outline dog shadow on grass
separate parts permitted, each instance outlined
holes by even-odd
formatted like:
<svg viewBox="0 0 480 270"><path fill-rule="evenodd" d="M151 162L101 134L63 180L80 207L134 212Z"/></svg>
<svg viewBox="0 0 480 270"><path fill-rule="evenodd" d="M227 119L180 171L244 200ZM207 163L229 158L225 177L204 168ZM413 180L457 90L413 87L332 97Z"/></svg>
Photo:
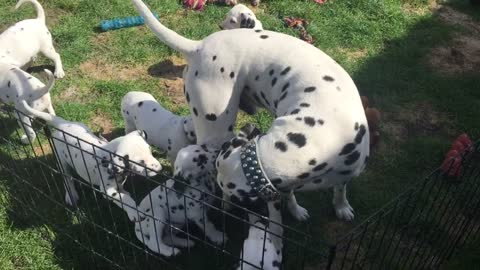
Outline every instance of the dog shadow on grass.
<svg viewBox="0 0 480 270"><path fill-rule="evenodd" d="M182 78L183 71L186 66L185 64L178 64L169 59L166 60L153 65L148 68L148 74L153 77L158 77L163 79L174 80L178 78Z"/></svg>

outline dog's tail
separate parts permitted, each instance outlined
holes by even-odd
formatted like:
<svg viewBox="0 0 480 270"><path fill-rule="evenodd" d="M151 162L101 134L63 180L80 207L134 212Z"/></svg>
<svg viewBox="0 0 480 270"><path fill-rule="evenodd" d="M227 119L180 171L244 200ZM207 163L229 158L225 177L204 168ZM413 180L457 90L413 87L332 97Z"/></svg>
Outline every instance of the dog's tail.
<svg viewBox="0 0 480 270"><path fill-rule="evenodd" d="M15 7L15 9L17 9L22 5L27 2L29 2L33 4L36 10L37 14L37 19L40 20L45 23L45 13L43 8L39 2L35 0L19 0Z"/></svg>
<svg viewBox="0 0 480 270"><path fill-rule="evenodd" d="M59 124L65 122L65 120L61 118L51 114L44 112L39 111L35 109L31 108L25 99L22 99L20 103L24 110L29 114L35 117L35 118L39 118L47 122L47 124L51 125L55 127Z"/></svg>
<svg viewBox="0 0 480 270"><path fill-rule="evenodd" d="M195 52L200 42L188 39L184 37L169 29L159 22L155 17L148 7L140 0L132 0L133 4L140 14L144 19L146 24L154 33L158 38L168 46L180 52L186 56L188 56Z"/></svg>
<svg viewBox="0 0 480 270"><path fill-rule="evenodd" d="M36 100L40 98L46 94L50 92L50 90L54 87L55 83L55 78L53 74L50 70L46 69L44 69L44 71L47 75L48 79L48 82L43 88L33 91L32 96L26 97L24 99L32 100Z"/></svg>

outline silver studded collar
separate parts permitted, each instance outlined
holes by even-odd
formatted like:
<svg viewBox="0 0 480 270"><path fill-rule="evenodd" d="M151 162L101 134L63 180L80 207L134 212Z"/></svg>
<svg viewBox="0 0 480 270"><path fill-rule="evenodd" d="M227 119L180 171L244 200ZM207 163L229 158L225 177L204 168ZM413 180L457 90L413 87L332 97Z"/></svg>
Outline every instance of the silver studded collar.
<svg viewBox="0 0 480 270"><path fill-rule="evenodd" d="M257 150L257 143L258 137L250 141L242 147L241 152L241 163L244 174L247 179L248 183L254 191L258 193L259 197L260 197L266 201L275 201L280 199L281 195L265 174L263 169L259 158L259 154Z"/></svg>

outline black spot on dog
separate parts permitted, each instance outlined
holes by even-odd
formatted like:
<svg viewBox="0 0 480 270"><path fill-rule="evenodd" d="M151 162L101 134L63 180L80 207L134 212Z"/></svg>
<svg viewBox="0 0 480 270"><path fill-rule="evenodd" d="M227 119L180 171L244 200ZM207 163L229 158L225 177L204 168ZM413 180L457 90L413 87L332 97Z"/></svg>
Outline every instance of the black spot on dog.
<svg viewBox="0 0 480 270"><path fill-rule="evenodd" d="M274 77L271 83L272 88L274 85L275 87L276 81L277 83L277 78L275 77Z"/></svg>
<svg viewBox="0 0 480 270"><path fill-rule="evenodd" d="M267 99L264 93L264 92L261 91L260 94L262 98L269 107L270 105L270 103Z"/></svg>
<svg viewBox="0 0 480 270"><path fill-rule="evenodd" d="M194 106L193 111L196 117L197 115L198 117L198 112L196 108Z"/></svg>
<svg viewBox="0 0 480 270"><path fill-rule="evenodd" d="M304 119L301 117L296 117L297 122L298 121L302 121Z"/></svg>
<svg viewBox="0 0 480 270"><path fill-rule="evenodd" d="M143 104L143 102L139 102L138 105L138 107L141 107Z"/></svg>
<svg viewBox="0 0 480 270"><path fill-rule="evenodd" d="M319 125L323 125L324 124L324 120L320 119L317 120L317 121Z"/></svg>
<svg viewBox="0 0 480 270"><path fill-rule="evenodd" d="M336 88L337 91L341 91L341 89L338 85Z"/></svg>
<svg viewBox="0 0 480 270"><path fill-rule="evenodd" d="M323 81L324 80L328 82L333 82L334 80L334 78L330 76L327 75L323 77Z"/></svg>
<svg viewBox="0 0 480 270"><path fill-rule="evenodd" d="M225 70L224 67L221 67L220 71L221 71L222 74Z"/></svg>
<svg viewBox="0 0 480 270"><path fill-rule="evenodd" d="M277 109L278 107L278 102L280 101L276 100L274 102L274 108Z"/></svg>
<svg viewBox="0 0 480 270"><path fill-rule="evenodd" d="M11 85L11 81L8 81L7 87L8 86L10 89Z"/></svg>
<svg viewBox="0 0 480 270"><path fill-rule="evenodd" d="M212 59L214 62L216 60L217 56L215 54Z"/></svg>
<svg viewBox="0 0 480 270"><path fill-rule="evenodd" d="M344 175L348 175L352 173L352 171L350 170L346 170L338 172L339 174Z"/></svg>
<svg viewBox="0 0 480 270"><path fill-rule="evenodd" d="M322 163L313 168L313 171L320 171L324 169L328 164L325 162L323 163Z"/></svg>
<svg viewBox="0 0 480 270"><path fill-rule="evenodd" d="M271 77L274 73L274 70L272 70L274 69L270 70L269 74Z"/></svg>
<svg viewBox="0 0 480 270"><path fill-rule="evenodd" d="M190 102L190 97L188 91L186 94L186 98L187 102Z"/></svg>
<svg viewBox="0 0 480 270"><path fill-rule="evenodd" d="M284 86L283 86L281 91L284 92L289 86L290 85L288 81Z"/></svg>
<svg viewBox="0 0 480 270"><path fill-rule="evenodd" d="M33 79L32 78L32 77L28 77L27 80Z"/></svg>
<svg viewBox="0 0 480 270"><path fill-rule="evenodd" d="M258 81L259 80L259 76L258 74L255 78L255 81Z"/></svg>
<svg viewBox="0 0 480 270"><path fill-rule="evenodd" d="M359 128L359 130L356 136L355 137L355 143L360 144L362 142L363 138L366 133L366 129L365 125L361 124Z"/></svg>
<svg viewBox="0 0 480 270"><path fill-rule="evenodd" d="M223 159L224 160L228 158L232 152L230 149L229 151L228 151L224 154Z"/></svg>
<svg viewBox="0 0 480 270"><path fill-rule="evenodd" d="M263 39L267 39L268 37L268 35L261 35L260 38Z"/></svg>
<svg viewBox="0 0 480 270"><path fill-rule="evenodd" d="M340 156L342 155L346 155L350 153L355 149L356 145L353 143L349 143L344 146L339 154Z"/></svg>
<svg viewBox="0 0 480 270"><path fill-rule="evenodd" d="M261 29L258 29L254 31L258 33L261 32L263 31Z"/></svg>
<svg viewBox="0 0 480 270"><path fill-rule="evenodd" d="M205 118L210 121L215 121L217 120L217 116L216 115L212 113L213 114L206 114Z"/></svg>
<svg viewBox="0 0 480 270"><path fill-rule="evenodd" d="M179 210L183 210L184 208L185 207L181 204L177 206L179 207L178 208Z"/></svg>
<svg viewBox="0 0 480 270"><path fill-rule="evenodd" d="M322 182L323 180L320 178L313 180L313 183L318 184Z"/></svg>
<svg viewBox="0 0 480 270"><path fill-rule="evenodd" d="M280 74L281 76L282 74L282 76L287 74L291 69L290 65L289 67L285 68Z"/></svg>
<svg viewBox="0 0 480 270"><path fill-rule="evenodd" d="M284 142L278 141L276 142L275 143L275 148L276 148L281 151L284 152L288 151L287 150L287 146Z"/></svg>
<svg viewBox="0 0 480 270"><path fill-rule="evenodd" d="M284 92L281 96L280 95L279 102L286 98L287 94L288 96L288 91Z"/></svg>
<svg viewBox="0 0 480 270"><path fill-rule="evenodd" d="M312 127L315 126L315 119L312 117L304 117L305 124Z"/></svg>
<svg viewBox="0 0 480 270"><path fill-rule="evenodd" d="M310 175L310 173L303 173L299 175L298 174L297 178L302 179L308 178Z"/></svg>
<svg viewBox="0 0 480 270"><path fill-rule="evenodd" d="M311 159L308 164L314 166L316 164L316 160L315 159Z"/></svg>
<svg viewBox="0 0 480 270"><path fill-rule="evenodd" d="M229 76L231 77L229 78L234 78L235 77L235 73L233 72L231 72Z"/></svg>
<svg viewBox="0 0 480 270"><path fill-rule="evenodd" d="M291 132L287 134L287 136L288 140L296 145L300 148L306 145L306 138L304 134L300 133L293 133Z"/></svg>
<svg viewBox="0 0 480 270"><path fill-rule="evenodd" d="M156 112L158 110L155 108L151 111Z"/></svg>
<svg viewBox="0 0 480 270"><path fill-rule="evenodd" d="M355 131L358 131L359 127L359 123L357 122L356 121L354 128Z"/></svg>
<svg viewBox="0 0 480 270"><path fill-rule="evenodd" d="M233 148L237 148L246 144L246 141L236 138L235 137L232 141L232 144L231 144Z"/></svg>
<svg viewBox="0 0 480 270"><path fill-rule="evenodd" d="M198 71L199 70L195 71L195 76L198 76Z"/></svg>
<svg viewBox="0 0 480 270"><path fill-rule="evenodd" d="M258 104L262 104L262 103L257 93L254 93L253 96L255 100Z"/></svg>
<svg viewBox="0 0 480 270"><path fill-rule="evenodd" d="M231 125L228 127L228 131L231 131L229 132L233 131L233 125Z"/></svg>
<svg viewBox="0 0 480 270"><path fill-rule="evenodd" d="M301 102L300 107L310 107L310 104L306 103L302 103Z"/></svg>
<svg viewBox="0 0 480 270"><path fill-rule="evenodd" d="M278 212L281 208L281 203L279 202L275 202L274 205L275 208Z"/></svg>
<svg viewBox="0 0 480 270"><path fill-rule="evenodd" d="M278 178L273 179L271 180L272 184L277 185L282 183L282 179Z"/></svg>
<svg viewBox="0 0 480 270"><path fill-rule="evenodd" d="M292 115L297 114L300 112L300 109L296 108L298 109L294 109L290 114Z"/></svg>
<svg viewBox="0 0 480 270"><path fill-rule="evenodd" d="M357 151L354 151L354 152L347 156L347 157L344 163L345 165L349 166L353 164L359 159L360 155L361 154Z"/></svg>
<svg viewBox="0 0 480 270"><path fill-rule="evenodd" d="M230 146L231 145L230 141L226 141L228 142L223 143L221 147L222 152L223 151L226 151Z"/></svg>
<svg viewBox="0 0 480 270"><path fill-rule="evenodd" d="M304 89L305 94L306 93L309 93L315 91L316 89L316 87L308 87Z"/></svg>
<svg viewBox="0 0 480 270"><path fill-rule="evenodd" d="M230 182L227 184L227 188L231 189L235 189L236 185L234 183Z"/></svg>

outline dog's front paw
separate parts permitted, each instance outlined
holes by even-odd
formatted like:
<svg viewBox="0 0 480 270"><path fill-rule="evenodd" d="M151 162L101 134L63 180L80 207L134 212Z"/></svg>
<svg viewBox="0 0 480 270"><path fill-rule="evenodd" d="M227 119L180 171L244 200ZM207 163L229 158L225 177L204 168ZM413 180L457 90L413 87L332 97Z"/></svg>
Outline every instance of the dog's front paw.
<svg viewBox="0 0 480 270"><path fill-rule="evenodd" d="M354 218L354 211L352 207L347 203L345 204L343 204L336 206L335 207L336 216L340 219L342 219L348 221L352 221Z"/></svg>
<svg viewBox="0 0 480 270"><path fill-rule="evenodd" d="M128 215L130 221L135 222L140 222L146 219L145 215L142 212L138 211L138 212L132 209L132 211L127 211L127 215Z"/></svg>
<svg viewBox="0 0 480 270"><path fill-rule="evenodd" d="M300 221L304 221L308 219L310 217L308 212L309 211L297 204L296 208L291 211L291 213L296 219Z"/></svg>
<svg viewBox="0 0 480 270"><path fill-rule="evenodd" d="M212 242L218 245L225 243L229 240L228 239L227 235L222 232L218 231L217 231L209 233L210 234L206 236L212 241Z"/></svg>
<svg viewBox="0 0 480 270"><path fill-rule="evenodd" d="M71 192L66 192L65 197L65 203L70 206L76 206L78 202L79 198L79 197L78 193L74 190L69 191Z"/></svg>
<svg viewBox="0 0 480 270"><path fill-rule="evenodd" d="M65 73L63 69L56 69L54 73L54 76L57 78L61 78L65 77Z"/></svg>
<svg viewBox="0 0 480 270"><path fill-rule="evenodd" d="M172 247L169 247L161 249L159 253L164 256L169 257L178 255L180 252L181 251L177 248Z"/></svg>

